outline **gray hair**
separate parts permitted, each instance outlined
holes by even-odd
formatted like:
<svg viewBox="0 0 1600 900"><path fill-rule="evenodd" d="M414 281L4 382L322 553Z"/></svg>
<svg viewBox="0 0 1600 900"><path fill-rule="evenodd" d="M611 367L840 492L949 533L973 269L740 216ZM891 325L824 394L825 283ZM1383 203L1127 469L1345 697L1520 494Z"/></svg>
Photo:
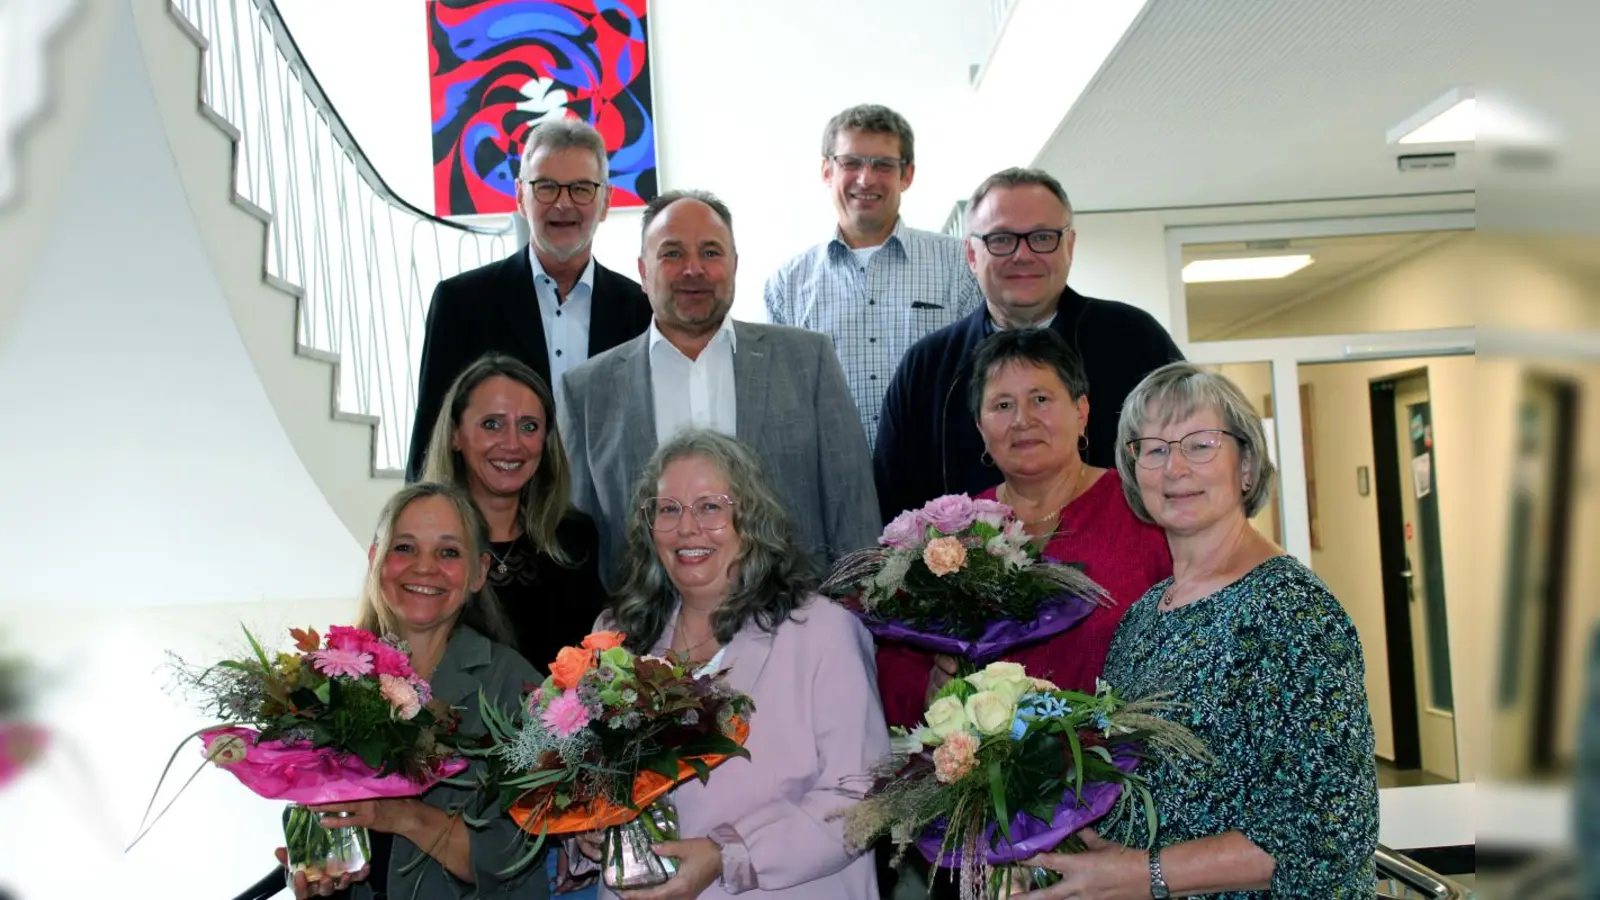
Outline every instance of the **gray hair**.
<svg viewBox="0 0 1600 900"><path fill-rule="evenodd" d="M562 117L546 119L529 131L524 144L520 162L519 178L526 180L523 174L530 169L533 155L540 150L553 152L568 149L579 149L588 151L595 156L598 164L600 183L607 183L609 171L609 160L604 138L595 128L580 119Z"/></svg>
<svg viewBox="0 0 1600 900"><path fill-rule="evenodd" d="M661 193L647 202L641 218L641 241L647 233L652 223L666 208L679 201L688 200L698 201L710 207L728 229L730 236L730 246L733 242L733 226L731 212L725 203L713 193L699 189L681 189Z"/></svg>
<svg viewBox="0 0 1600 900"><path fill-rule="evenodd" d="M486 575L483 561L489 546L488 528L483 518L468 495L461 489L449 484L424 481L404 487L386 503L381 513L373 542L374 555L361 591L356 626L379 635L398 632L399 621L382 597L381 578L399 516L413 503L430 497L443 497L451 502L461 520L470 580L474 582ZM469 591L456 623L469 625L490 640L511 646L515 640L500 605L485 577L478 591Z"/></svg>
<svg viewBox="0 0 1600 900"><path fill-rule="evenodd" d="M875 104L861 104L849 108L839 113L829 120L823 134L822 145L822 154L825 158L833 155L838 135L841 131L849 130L892 135L898 139L901 159L908 165L914 163L914 135L911 127L904 117L886 106Z"/></svg>
<svg viewBox="0 0 1600 900"><path fill-rule="evenodd" d="M669 463L687 458L701 458L713 464L726 478L734 501L732 526L741 542L737 576L723 602L711 618L717 640L725 644L750 620L770 634L789 619L815 589L818 583L808 559L798 550L784 505L773 490L753 451L739 440L709 429L685 429L658 447L637 482L626 527L627 545L622 571L624 582L610 609L617 630L627 633L627 645L638 653L650 650L662 633L678 596L657 554L653 533L640 507L657 494L659 478Z"/></svg>
<svg viewBox="0 0 1600 900"><path fill-rule="evenodd" d="M966 209L969 217L978 209L982 201L995 189L1031 186L1040 186L1046 188L1058 199L1066 210L1070 220L1073 210L1067 193L1058 179L1042 169L1033 168L1012 167L1003 170L988 177L975 189L970 198Z"/></svg>
<svg viewBox="0 0 1600 900"><path fill-rule="evenodd" d="M1127 503L1139 518L1150 523L1154 521L1144 503L1137 483L1136 464L1129 447L1130 442L1145 436L1145 428L1149 423L1169 424L1205 411L1215 411L1223 421L1223 427L1238 438L1246 485L1241 501L1247 518L1256 515L1267 502L1276 468L1265 454L1267 443L1262 421L1247 398L1230 379L1181 360L1164 366L1147 375L1125 399L1119 422L1116 462Z"/></svg>

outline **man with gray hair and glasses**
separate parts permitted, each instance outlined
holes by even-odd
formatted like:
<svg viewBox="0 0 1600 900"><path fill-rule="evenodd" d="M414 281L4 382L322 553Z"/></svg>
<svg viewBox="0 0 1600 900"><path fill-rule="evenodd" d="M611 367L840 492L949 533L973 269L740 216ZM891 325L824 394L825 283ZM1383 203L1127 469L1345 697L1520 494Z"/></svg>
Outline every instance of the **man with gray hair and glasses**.
<svg viewBox="0 0 1600 900"><path fill-rule="evenodd" d="M1149 313L1128 304L1082 296L1067 285L1075 242L1072 207L1061 182L1040 169L1009 168L989 177L974 191L967 209L966 260L982 288L985 303L969 316L920 340L906 353L885 393L874 456L875 479L883 521L949 492L976 494L1001 482L1003 477L987 458L984 444L966 404L972 356L978 344L997 330L1034 326L1056 329L1082 359L1089 386L1090 411L1082 454L1088 465L1105 468L1114 466L1116 431L1123 400L1147 373L1183 357L1167 332Z"/></svg>
<svg viewBox="0 0 1600 900"><path fill-rule="evenodd" d="M838 222L835 236L786 262L765 284L764 298L771 322L819 332L831 337L870 444L875 439L883 394L898 362L913 343L934 330L952 324L982 305L982 295L965 259L960 238L909 227L899 216L901 193L911 186L915 172L913 132L905 118L885 106L869 104L850 107L829 120L822 139L821 176L831 192Z"/></svg>
<svg viewBox="0 0 1600 900"><path fill-rule="evenodd" d="M586 122L570 118L552 118L531 129L524 145L516 188L518 211L530 228L530 243L507 258L441 281L434 292L427 320L406 480L420 478L426 447L445 394L462 370L488 352L506 353L532 367L554 389L567 369L643 333L651 320L651 306L637 283L600 265L592 256L592 240L609 207L608 158L603 136Z"/></svg>

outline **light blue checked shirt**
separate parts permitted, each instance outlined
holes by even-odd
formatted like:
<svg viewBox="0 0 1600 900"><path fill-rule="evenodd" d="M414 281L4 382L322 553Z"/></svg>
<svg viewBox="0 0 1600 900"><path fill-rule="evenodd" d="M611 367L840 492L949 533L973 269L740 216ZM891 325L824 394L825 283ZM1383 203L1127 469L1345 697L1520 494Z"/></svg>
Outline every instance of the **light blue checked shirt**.
<svg viewBox="0 0 1600 900"><path fill-rule="evenodd" d="M828 334L833 343L870 444L875 444L878 417L886 388L904 354L918 339L975 311L983 302L981 291L967 264L961 238L912 228L900 220L888 240L863 263L836 232L834 238L791 259L766 281L764 298L772 322Z"/></svg>

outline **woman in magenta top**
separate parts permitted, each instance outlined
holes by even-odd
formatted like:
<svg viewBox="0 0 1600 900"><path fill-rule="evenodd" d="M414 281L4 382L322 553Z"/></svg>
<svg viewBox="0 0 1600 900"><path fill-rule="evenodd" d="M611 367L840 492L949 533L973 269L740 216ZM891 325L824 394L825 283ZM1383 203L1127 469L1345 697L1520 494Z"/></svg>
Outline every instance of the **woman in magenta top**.
<svg viewBox="0 0 1600 900"><path fill-rule="evenodd" d="M1126 609L1152 585L1172 575L1172 562L1163 531L1136 518L1127 504L1118 475L1086 464L1082 458L1089 408L1087 381L1079 358L1056 332L1050 329L1028 328L998 331L977 350L968 400L987 451L1005 482L979 496L1011 505L1048 558L1082 565L1087 575L1107 590L1114 604L1097 610L1078 625L1050 639L1020 649L1004 657L1025 666L1030 675L1050 680L1062 688L1092 691L1113 636ZM955 661L898 644L882 643L877 652L878 677L887 723L909 727L920 721L929 697L955 670Z"/></svg>

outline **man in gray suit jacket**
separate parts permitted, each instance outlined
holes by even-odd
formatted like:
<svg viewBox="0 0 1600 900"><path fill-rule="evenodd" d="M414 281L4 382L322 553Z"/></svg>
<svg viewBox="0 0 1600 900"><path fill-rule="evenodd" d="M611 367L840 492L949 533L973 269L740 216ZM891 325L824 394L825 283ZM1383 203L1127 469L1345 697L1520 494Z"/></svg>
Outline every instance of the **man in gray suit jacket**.
<svg viewBox="0 0 1600 900"><path fill-rule="evenodd" d="M644 211L640 277L654 314L647 332L566 372L557 406L561 432L572 467L573 503L596 519L601 532L601 576L610 589L619 586L627 531L638 477L658 442L684 426L710 427L738 437L753 448L789 511L798 544L821 570L844 553L874 544L879 532L869 449L837 356L827 336L789 327L738 322L729 319L737 261L729 210L720 200L703 191L676 191L657 196Z"/></svg>

